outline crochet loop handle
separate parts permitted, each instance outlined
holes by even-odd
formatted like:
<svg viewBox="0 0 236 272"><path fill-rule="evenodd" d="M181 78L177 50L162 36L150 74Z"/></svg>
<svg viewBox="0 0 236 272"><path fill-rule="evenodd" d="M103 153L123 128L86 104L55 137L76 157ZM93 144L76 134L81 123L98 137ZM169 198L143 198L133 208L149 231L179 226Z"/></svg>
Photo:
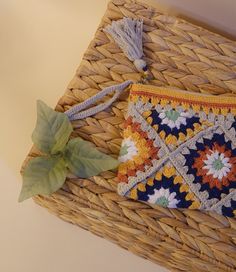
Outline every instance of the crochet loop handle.
<svg viewBox="0 0 236 272"><path fill-rule="evenodd" d="M93 96L81 103L74 106L65 112L65 113L71 121L83 119L93 115L106 109L114 102L116 101L123 90L133 83L133 81L129 80L126 81L120 84L107 87ZM103 103L96 106L94 106L88 109L85 109L92 105L99 100L114 91L115 91L113 97L109 100Z"/></svg>

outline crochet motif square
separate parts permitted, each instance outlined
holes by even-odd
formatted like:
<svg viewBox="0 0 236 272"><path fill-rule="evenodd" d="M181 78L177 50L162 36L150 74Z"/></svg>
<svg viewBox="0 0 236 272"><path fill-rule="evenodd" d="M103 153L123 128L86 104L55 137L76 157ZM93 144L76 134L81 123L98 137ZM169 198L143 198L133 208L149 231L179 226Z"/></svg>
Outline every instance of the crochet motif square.
<svg viewBox="0 0 236 272"><path fill-rule="evenodd" d="M127 117L124 126L124 137L119 158L121 163L118 172L118 193L134 199L160 205L171 208L184 208L210 210L231 217L236 216L236 102L228 97L220 97L145 85L135 84L131 87Z"/></svg>

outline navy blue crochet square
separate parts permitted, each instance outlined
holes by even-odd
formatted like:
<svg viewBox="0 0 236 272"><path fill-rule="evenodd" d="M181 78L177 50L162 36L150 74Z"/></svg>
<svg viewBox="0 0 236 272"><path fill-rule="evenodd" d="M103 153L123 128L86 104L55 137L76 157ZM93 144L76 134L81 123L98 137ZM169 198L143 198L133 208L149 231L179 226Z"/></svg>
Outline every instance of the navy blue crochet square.
<svg viewBox="0 0 236 272"><path fill-rule="evenodd" d="M157 125L157 132L159 133L163 131L164 133L165 131L166 138L169 134L170 135L176 136L177 140L179 137L179 133L183 133L186 137L189 129L193 131L195 130L195 124L201 124L200 119L198 116L191 115L189 112L179 111L173 109L169 110L164 110L164 109L160 112L155 111L157 110L152 110L150 115L149 118L151 117L152 118L151 123L152 126Z"/></svg>
<svg viewBox="0 0 236 272"><path fill-rule="evenodd" d="M201 185L200 191L207 191L209 195L209 199L216 198L221 200L221 194L229 194L230 190L236 188L236 150L233 146L231 140L226 140L224 134L214 133L210 139L205 136L202 137L203 142L196 141L196 149L189 148L189 154L185 154L184 156L186 160L185 164L188 168L187 174L190 174L194 176L194 179L193 183L197 183Z"/></svg>
<svg viewBox="0 0 236 272"><path fill-rule="evenodd" d="M167 177L163 175L161 181L157 180L154 177L153 181L153 185L145 184L145 190L141 190L137 189L137 196L138 200L142 201L146 201L153 204L157 204L165 207L174 208L188 208L193 204L193 200L191 200L186 196L190 193L187 191L181 191L181 184L179 183L175 183L174 180L174 176L168 177Z"/></svg>

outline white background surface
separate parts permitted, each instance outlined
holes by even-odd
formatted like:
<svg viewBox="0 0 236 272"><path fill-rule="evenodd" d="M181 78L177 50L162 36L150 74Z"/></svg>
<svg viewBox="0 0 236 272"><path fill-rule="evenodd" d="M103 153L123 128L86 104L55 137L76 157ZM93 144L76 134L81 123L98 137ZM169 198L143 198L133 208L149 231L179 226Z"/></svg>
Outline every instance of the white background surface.
<svg viewBox="0 0 236 272"><path fill-rule="evenodd" d="M36 116L35 100L39 98L46 102L49 106L54 106L72 77L95 31L106 8L107 0L0 0L0 141L0 180L1 186L0 209L0 272L69 272L80 271L86 272L95 271L112 272L167 271L151 263L135 256L103 239L62 221L51 215L45 210L37 206L30 200L26 201L22 204L18 204L17 200L21 184L19 173L20 166L31 145L30 136L35 124ZM163 7L169 8L173 11L206 23L227 33L236 36L235 24L236 6L236 0L166 0L159 1L149 0L150 3L161 3Z"/></svg>

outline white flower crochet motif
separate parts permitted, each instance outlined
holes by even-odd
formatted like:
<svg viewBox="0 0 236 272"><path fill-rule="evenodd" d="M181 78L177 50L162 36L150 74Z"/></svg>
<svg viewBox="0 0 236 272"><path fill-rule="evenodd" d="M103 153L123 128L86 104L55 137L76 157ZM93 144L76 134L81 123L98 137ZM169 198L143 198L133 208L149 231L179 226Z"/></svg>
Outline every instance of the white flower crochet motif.
<svg viewBox="0 0 236 272"><path fill-rule="evenodd" d="M206 154L207 158L208 159L204 160L205 166L202 168L208 170L207 175L213 175L213 178L218 178L216 179L222 180L222 178L227 176L227 175L230 171L232 166L231 163L229 163L230 158L226 157L224 153L220 153L219 151L212 151L211 150L212 154Z"/></svg>
<svg viewBox="0 0 236 272"><path fill-rule="evenodd" d="M163 109L159 116L162 120L161 124L165 124L169 126L171 129L175 128L180 129L181 124L186 125L187 123L186 121L187 117L191 117L189 115L189 113L183 111L181 112L171 109L172 110L167 110Z"/></svg>
<svg viewBox="0 0 236 272"><path fill-rule="evenodd" d="M166 189L162 188L159 190L155 189L153 195L149 195L149 197L148 202L152 204L157 204L166 207L172 208L176 208L176 206L179 202L176 198L175 200L176 194L175 192L170 193L169 189Z"/></svg>
<svg viewBox="0 0 236 272"><path fill-rule="evenodd" d="M132 158L138 154L138 150L136 146L134 141L133 141L130 136L129 138L123 140L122 143L120 152L119 161L121 162L125 162L132 159Z"/></svg>

